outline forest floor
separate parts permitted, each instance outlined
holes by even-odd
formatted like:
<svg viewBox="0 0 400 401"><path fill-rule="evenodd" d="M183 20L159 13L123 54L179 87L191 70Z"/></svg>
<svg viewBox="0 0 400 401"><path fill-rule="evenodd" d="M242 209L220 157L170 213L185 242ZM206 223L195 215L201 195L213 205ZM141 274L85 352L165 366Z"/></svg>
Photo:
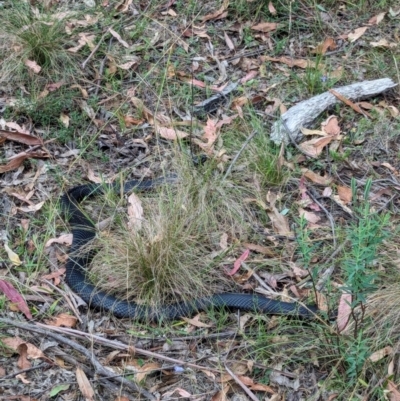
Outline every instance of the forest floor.
<svg viewBox="0 0 400 401"><path fill-rule="evenodd" d="M400 9L397 1L270 0L202 1L63 0L27 1L4 0L0 4L0 400L235 400L400 400L400 267L399 233L400 180ZM73 239L67 217L60 211L60 198L69 188L90 183L104 185L104 195L85 201L82 206L99 231L93 246L96 252L86 277L98 288L126 300L155 307L223 292L248 293L303 305L317 305L320 312L310 319L262 314L258 311L207 310L173 321L119 319L109 311L91 309L64 282L69 250ZM287 118L295 106L324 93L331 101L329 108L303 107L303 114L316 112L297 130ZM168 182L153 191L126 193L107 190L107 183L161 178ZM339 96L337 88L356 84L358 89L383 77L390 85L363 96Z"/></svg>

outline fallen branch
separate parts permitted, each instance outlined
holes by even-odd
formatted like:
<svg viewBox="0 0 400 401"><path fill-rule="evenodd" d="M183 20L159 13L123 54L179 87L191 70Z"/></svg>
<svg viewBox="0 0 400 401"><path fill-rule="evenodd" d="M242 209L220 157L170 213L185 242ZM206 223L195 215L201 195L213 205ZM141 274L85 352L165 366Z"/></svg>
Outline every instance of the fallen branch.
<svg viewBox="0 0 400 401"><path fill-rule="evenodd" d="M336 104L341 102L339 99L329 92L324 93L303 101L292 107L285 113L281 116L281 120L274 123L270 137L276 144L287 143L289 140L287 129L289 129L292 136L295 141L301 140L301 135L300 128L309 126L322 112ZM365 81L341 87L335 89L335 91L349 99L354 100L364 99L381 93L398 85L389 78L384 78L371 81ZM283 120L285 124L280 121Z"/></svg>
<svg viewBox="0 0 400 401"><path fill-rule="evenodd" d="M152 394L135 383L122 377L116 376L109 370L102 365L95 357L90 347L87 348L71 340L70 340L59 334L54 333L50 331L51 326L41 328L38 324L24 323L5 318L0 318L0 323L17 327L21 329L30 331L40 335L41 337L48 336L53 338L57 341L71 347L86 357L91 363L95 370L96 374L102 377L113 379L129 389L137 392L145 398L152 401L157 399Z"/></svg>

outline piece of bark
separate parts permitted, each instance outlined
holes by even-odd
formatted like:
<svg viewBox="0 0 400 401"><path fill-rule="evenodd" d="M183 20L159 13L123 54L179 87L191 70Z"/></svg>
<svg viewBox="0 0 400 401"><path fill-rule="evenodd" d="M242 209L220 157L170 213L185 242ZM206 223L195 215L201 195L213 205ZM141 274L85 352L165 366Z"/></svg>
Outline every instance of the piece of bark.
<svg viewBox="0 0 400 401"><path fill-rule="evenodd" d="M308 126L325 110L340 102L336 97L329 92L324 93L303 101L292 107L280 117L286 122L287 128L291 130L291 135L297 142L302 136L300 129ZM375 80L359 82L349 85L335 88L335 91L352 100L359 100L374 96L398 85L389 78L383 78ZM289 138L285 128L280 120L273 124L270 138L277 144L284 142L289 142Z"/></svg>

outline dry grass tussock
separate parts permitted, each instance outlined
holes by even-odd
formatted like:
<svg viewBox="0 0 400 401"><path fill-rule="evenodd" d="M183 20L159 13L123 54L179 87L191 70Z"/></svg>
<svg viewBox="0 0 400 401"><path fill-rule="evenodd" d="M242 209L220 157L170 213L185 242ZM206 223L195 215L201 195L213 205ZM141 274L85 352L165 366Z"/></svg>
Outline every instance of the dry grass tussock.
<svg viewBox="0 0 400 401"><path fill-rule="evenodd" d="M73 54L65 50L72 45L68 43L68 37L65 33L65 21L61 13L53 14L44 13L35 8L31 8L28 4L17 0L11 7L5 8L0 12L0 82L27 80L35 77L51 75L51 79L62 79L66 73L70 76L71 69L76 71ZM32 72L37 68L41 68L40 74Z"/></svg>
<svg viewBox="0 0 400 401"><path fill-rule="evenodd" d="M144 212L141 228L137 231L128 228L128 221L126 215L118 215L119 221L106 233L102 233L92 246L97 250L91 266L91 278L101 289L119 296L155 306L165 303L187 300L227 290L234 284L228 279L218 259L230 252L239 241L247 237L251 224L250 219L251 213L244 205L243 199L249 195L249 190L238 186L229 179L223 180L222 175L212 168L205 166L196 169L191 163L180 162L175 167L179 177L176 184L162 186L148 194L139 194ZM222 249L220 243L222 234L228 234L228 249ZM105 209L115 209L115 205L106 205Z"/></svg>
<svg viewBox="0 0 400 401"><path fill-rule="evenodd" d="M396 282L388 284L378 290L368 298L366 305L367 306L365 319L367 323L365 333L368 337L373 338L377 341L388 339L393 342L397 343L400 339L400 311L399 307L400 291L400 284L398 280Z"/></svg>

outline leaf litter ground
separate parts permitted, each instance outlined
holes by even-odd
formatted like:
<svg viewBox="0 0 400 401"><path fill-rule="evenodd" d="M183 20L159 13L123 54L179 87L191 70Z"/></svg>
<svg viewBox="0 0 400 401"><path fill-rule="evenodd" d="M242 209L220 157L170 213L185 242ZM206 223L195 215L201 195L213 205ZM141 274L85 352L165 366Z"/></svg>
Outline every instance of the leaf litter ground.
<svg viewBox="0 0 400 401"><path fill-rule="evenodd" d="M222 180L229 169L228 183L243 195L232 198L247 212L242 223L252 228L244 235L231 225L215 226L205 244L207 256L216 258L223 288L222 277L240 290L260 292L287 301L291 299L310 301L317 296L320 309L337 309L344 278L339 267L350 246L345 240L346 229L355 220L350 178L354 177L361 192L369 177L373 179L369 200L375 212L390 211L390 235L374 262L378 287L387 285L371 302L373 313L396 297L398 251L396 226L398 213L399 137L398 89L359 103L360 113L344 103L321 116L305 134L299 148L317 157L311 159L292 146L276 147L267 139L272 125L290 106L336 86L383 77L399 78L399 11L394 3L355 5L305 2L290 3L231 2L143 4L104 2L96 7L88 1L84 6L71 2L32 5L3 3L4 13L12 12L9 28L0 30L5 59L0 66L1 144L1 221L3 246L1 267L3 353L0 374L4 396L25 399L139 399L130 386L140 386L142 397L163 399L182 398L222 400L253 399L348 399L352 393L367 399L379 399L381 392L390 391L392 397L399 397L396 385L399 373L393 364L399 332L393 326L386 337L375 334L389 323L380 314L364 333L371 339L370 356L358 373L360 381L349 385L349 362L335 345L334 323L302 322L285 318L212 311L164 326L114 319L108 314L82 309L73 294L62 283L70 234L56 207L60 195L68 188L87 182L157 177L173 170L177 158L186 159L191 152L206 155L212 167L204 172ZM88 210L100 223L103 211L125 213L125 204L113 198L114 211L101 202L88 203ZM192 116L195 106L224 90L230 82L239 82L238 88L213 102L211 108ZM324 288L310 288L310 272L316 284L331 265L335 268ZM127 381L117 381L100 369L99 364L116 375L126 374ZM306 229L308 250L301 251L301 223ZM78 346L87 347L90 340L92 357L85 355ZM32 325L15 326L25 316ZM243 147L245 141L255 129L258 134ZM139 220L140 216L128 212L128 218ZM52 338L44 329L61 336ZM389 374L394 380L379 380Z"/></svg>

